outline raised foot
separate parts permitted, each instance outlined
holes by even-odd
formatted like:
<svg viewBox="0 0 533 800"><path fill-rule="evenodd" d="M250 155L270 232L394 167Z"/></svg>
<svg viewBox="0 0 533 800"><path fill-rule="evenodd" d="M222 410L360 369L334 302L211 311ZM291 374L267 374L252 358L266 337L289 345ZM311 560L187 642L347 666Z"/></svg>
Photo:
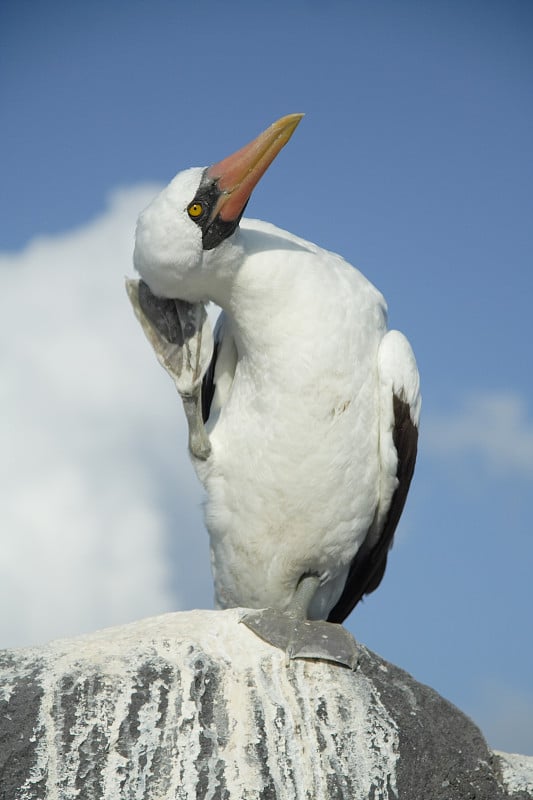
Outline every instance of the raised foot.
<svg viewBox="0 0 533 800"><path fill-rule="evenodd" d="M288 659L304 658L326 660L355 669L358 662L358 650L355 640L343 626L321 620L304 620L274 609L264 609L264 610L248 612L239 620L263 640L285 652Z"/></svg>
<svg viewBox="0 0 533 800"><path fill-rule="evenodd" d="M135 314L159 361L175 382L176 387L181 395L190 396L200 389L203 377L209 366L213 350L213 340L212 333L204 305L200 303L190 303L177 299L160 298L153 294L144 281L126 279L126 289Z"/></svg>
<svg viewBox="0 0 533 800"><path fill-rule="evenodd" d="M126 279L126 289L136 316L160 363L171 377L182 399L189 430L189 448L192 455L205 461L211 453L211 446L203 423L201 409L201 390L203 378L209 366L213 351L213 336L204 305L200 303L190 303L177 299L160 298L154 295L144 281Z"/></svg>

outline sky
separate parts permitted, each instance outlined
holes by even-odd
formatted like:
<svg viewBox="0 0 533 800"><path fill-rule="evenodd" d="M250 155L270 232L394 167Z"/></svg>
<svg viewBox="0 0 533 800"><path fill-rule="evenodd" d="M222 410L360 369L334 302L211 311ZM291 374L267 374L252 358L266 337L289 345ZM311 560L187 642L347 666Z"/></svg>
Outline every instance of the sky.
<svg viewBox="0 0 533 800"><path fill-rule="evenodd" d="M171 383L156 362L128 305L122 282L131 274L135 217L181 168L212 163L237 150L283 114L305 111L304 121L256 188L247 212L338 252L363 271L388 299L390 325L406 332L416 354L422 381L423 407L417 470L383 583L349 618L348 627L360 641L441 693L476 720L493 748L533 754L533 533L530 516L533 481L533 367L530 307L533 288L533 5L527 0L449 0L435 3L355 0L188 4L171 0L94 2L6 0L0 5L0 349L0 647L29 646L168 611L212 606L208 540L202 521L202 495L187 456L185 418Z"/></svg>

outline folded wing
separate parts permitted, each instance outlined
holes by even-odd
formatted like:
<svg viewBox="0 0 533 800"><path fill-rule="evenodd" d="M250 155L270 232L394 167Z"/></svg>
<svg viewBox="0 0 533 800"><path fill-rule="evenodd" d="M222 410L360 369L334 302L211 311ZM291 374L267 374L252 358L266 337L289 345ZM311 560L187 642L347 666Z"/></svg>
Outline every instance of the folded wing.
<svg viewBox="0 0 533 800"><path fill-rule="evenodd" d="M342 595L328 616L328 621L339 623L345 619L364 595L373 591L379 586L385 571L388 553L404 506L414 470L417 450L420 403L419 377L414 355L407 339L399 331L389 331L383 338L378 353L379 456L380 460L380 497L372 526L352 562Z"/></svg>

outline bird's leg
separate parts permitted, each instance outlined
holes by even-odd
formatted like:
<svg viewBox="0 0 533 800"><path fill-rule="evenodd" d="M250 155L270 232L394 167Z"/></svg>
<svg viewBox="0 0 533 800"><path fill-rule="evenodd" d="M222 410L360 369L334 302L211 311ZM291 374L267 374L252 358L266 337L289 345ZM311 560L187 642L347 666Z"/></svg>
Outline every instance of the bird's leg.
<svg viewBox="0 0 533 800"><path fill-rule="evenodd" d="M266 609L248 612L239 620L265 641L285 651L287 660L301 658L327 660L355 669L358 662L358 653L355 641L349 632L340 625L320 620L309 620L307 616L309 606L320 584L319 576L312 574L305 574L299 581L290 608L284 612L273 609Z"/></svg>
<svg viewBox="0 0 533 800"><path fill-rule="evenodd" d="M308 609L317 589L320 584L320 580L318 576L314 574L304 574L300 579L295 592L291 606L291 615L299 619L305 620L307 617Z"/></svg>
<svg viewBox="0 0 533 800"><path fill-rule="evenodd" d="M203 421L201 406L201 387L190 395L180 394L188 425L188 444L190 452L195 457L201 460L207 460L211 452L211 447L207 433Z"/></svg>
<svg viewBox="0 0 533 800"><path fill-rule="evenodd" d="M189 433L189 448L192 455L201 460L206 460L212 451L202 418L201 401L202 380L211 360L213 349L212 333L203 304L197 303L192 304L178 299L159 298L152 293L145 282L126 279L126 288L136 316L160 363L172 378L183 402Z"/></svg>

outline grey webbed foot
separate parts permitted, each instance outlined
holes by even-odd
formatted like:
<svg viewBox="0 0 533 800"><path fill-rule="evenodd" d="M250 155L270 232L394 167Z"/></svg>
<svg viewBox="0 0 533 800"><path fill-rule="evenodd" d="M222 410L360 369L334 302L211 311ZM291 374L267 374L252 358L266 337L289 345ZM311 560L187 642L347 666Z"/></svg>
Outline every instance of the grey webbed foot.
<svg viewBox="0 0 533 800"><path fill-rule="evenodd" d="M299 619L286 613L271 608L247 613L239 620L263 640L284 651L289 659L301 658L327 660L350 668L354 671L358 662L358 650L355 640L347 630L341 625L320 620Z"/></svg>
<svg viewBox="0 0 533 800"><path fill-rule="evenodd" d="M334 662L355 669L358 662L358 652L356 642L349 632L339 624L330 623L324 620L307 620L308 608L320 583L319 576L312 574L305 574L301 578L296 589L290 609L286 612L270 608L246 613L240 621L262 639L285 652L288 660L298 658L320 659Z"/></svg>
<svg viewBox="0 0 533 800"><path fill-rule="evenodd" d="M153 294L145 282L127 279L126 288L136 316L160 363L172 378L181 397L186 415L189 429L189 449L195 457L205 460L210 456L211 448L201 415L201 390L203 377L209 366L213 350L213 339L211 329L204 306L200 303L193 304L177 299L160 298Z"/></svg>

